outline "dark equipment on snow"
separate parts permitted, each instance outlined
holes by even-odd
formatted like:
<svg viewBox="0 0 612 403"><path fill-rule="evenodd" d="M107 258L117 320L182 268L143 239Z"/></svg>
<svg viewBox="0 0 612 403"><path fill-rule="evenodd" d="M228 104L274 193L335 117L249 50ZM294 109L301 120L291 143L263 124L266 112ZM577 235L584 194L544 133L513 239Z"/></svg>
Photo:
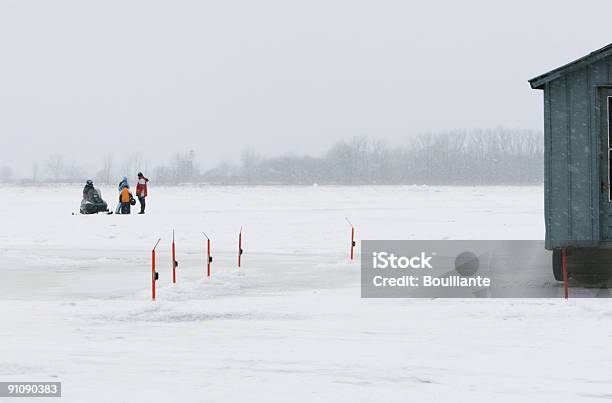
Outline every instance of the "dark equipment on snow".
<svg viewBox="0 0 612 403"><path fill-rule="evenodd" d="M107 203L103 200L101 196L101 192L97 189L92 188L84 197L81 202L80 207L80 214L95 214L101 212L108 212L108 208Z"/></svg>

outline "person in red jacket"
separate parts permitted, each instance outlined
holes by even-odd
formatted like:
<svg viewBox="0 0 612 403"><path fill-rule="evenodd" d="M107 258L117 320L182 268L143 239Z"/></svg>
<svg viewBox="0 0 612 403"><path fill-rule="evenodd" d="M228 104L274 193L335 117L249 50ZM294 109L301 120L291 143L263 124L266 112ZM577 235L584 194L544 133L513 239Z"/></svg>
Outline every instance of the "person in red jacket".
<svg viewBox="0 0 612 403"><path fill-rule="evenodd" d="M145 199L148 195L147 185L148 179L140 171L138 174L138 182L136 190L136 193L140 203L141 210L138 214L145 214Z"/></svg>

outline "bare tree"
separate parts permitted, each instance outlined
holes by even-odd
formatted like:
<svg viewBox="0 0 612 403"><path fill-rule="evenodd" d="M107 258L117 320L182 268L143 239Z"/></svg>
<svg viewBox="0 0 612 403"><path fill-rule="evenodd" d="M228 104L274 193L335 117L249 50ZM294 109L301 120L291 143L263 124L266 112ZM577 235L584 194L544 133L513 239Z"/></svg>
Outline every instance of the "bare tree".
<svg viewBox="0 0 612 403"><path fill-rule="evenodd" d="M109 153L104 156L102 160L102 168L99 173L97 180L110 185L111 181L113 172L113 167L114 159L113 155Z"/></svg>
<svg viewBox="0 0 612 403"><path fill-rule="evenodd" d="M141 154L137 152L132 152L125 156L121 165L121 171L120 176L126 176L129 178L135 176L138 171L142 169L143 162L143 158Z"/></svg>
<svg viewBox="0 0 612 403"><path fill-rule="evenodd" d="M49 159L47 160L46 167L51 177L55 182L59 182L64 172L64 159L62 155L58 153L50 155Z"/></svg>
<svg viewBox="0 0 612 403"><path fill-rule="evenodd" d="M173 164L174 178L174 182L178 184L179 183L188 183L193 182L196 176L195 159L195 153L192 149L188 153L182 154L175 154Z"/></svg>
<svg viewBox="0 0 612 403"><path fill-rule="evenodd" d="M7 183L12 181L13 177L13 172L11 167L7 166L3 166L1 167L0 168L0 183Z"/></svg>
<svg viewBox="0 0 612 403"><path fill-rule="evenodd" d="M242 153L241 158L242 167L241 168L241 175L246 181L246 183L251 184L258 182L262 179L259 174L258 170L258 166L261 160L261 159L252 149L247 149Z"/></svg>
<svg viewBox="0 0 612 403"><path fill-rule="evenodd" d="M65 170L63 179L69 182L81 182L85 180L91 178L85 178L84 170L80 167L74 159L72 159L67 163L65 165Z"/></svg>

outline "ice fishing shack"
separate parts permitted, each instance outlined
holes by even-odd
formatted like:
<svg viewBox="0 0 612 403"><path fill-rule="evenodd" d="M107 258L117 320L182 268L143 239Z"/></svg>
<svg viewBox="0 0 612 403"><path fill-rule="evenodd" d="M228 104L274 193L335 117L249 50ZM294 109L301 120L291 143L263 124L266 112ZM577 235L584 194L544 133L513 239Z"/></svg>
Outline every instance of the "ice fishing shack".
<svg viewBox="0 0 612 403"><path fill-rule="evenodd" d="M567 268L569 275L597 275L612 272L612 189L610 185L612 173L612 135L611 131L612 115L612 43L579 59L529 80L532 89L543 90L544 112L545 173L544 177L546 248L553 251L552 263L554 276L558 280L562 280L561 251L565 249L567 256Z"/></svg>

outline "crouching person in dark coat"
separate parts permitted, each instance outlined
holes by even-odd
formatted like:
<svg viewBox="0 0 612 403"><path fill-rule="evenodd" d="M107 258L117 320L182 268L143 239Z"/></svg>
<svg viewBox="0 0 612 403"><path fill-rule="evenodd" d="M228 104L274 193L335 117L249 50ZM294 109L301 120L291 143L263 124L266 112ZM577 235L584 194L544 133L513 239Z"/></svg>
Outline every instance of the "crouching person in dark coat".
<svg viewBox="0 0 612 403"><path fill-rule="evenodd" d="M88 201L92 201L95 190L92 180L87 180L85 185L83 189L83 199Z"/></svg>
<svg viewBox="0 0 612 403"><path fill-rule="evenodd" d="M130 214L131 206L131 202L132 196L128 188L123 188L120 193L121 214Z"/></svg>

